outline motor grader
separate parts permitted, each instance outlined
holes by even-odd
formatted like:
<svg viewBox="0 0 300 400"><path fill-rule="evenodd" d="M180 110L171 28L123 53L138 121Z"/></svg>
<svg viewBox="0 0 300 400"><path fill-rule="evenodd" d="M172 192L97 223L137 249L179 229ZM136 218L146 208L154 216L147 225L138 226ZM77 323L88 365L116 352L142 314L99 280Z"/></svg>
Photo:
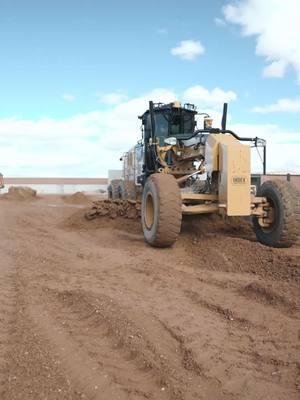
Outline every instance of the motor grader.
<svg viewBox="0 0 300 400"><path fill-rule="evenodd" d="M202 130L197 128L196 116L199 115L194 105L189 103L182 105L178 102L167 104L149 101L149 108L140 118L142 122L142 138L134 147L123 155L123 176L120 180L112 181L108 188L109 197L141 201L141 219L143 231L146 242L153 246L166 247L173 245L180 233L182 216L215 213L227 216L252 217L254 230L258 240L265 245L276 247L290 247L298 238L298 222L296 192L288 182L278 181L265 181L256 193L255 186L251 186L251 147L261 148L263 155L263 172L266 172L266 141L257 137L240 137L234 132L226 128L227 112L227 103L224 104L221 129L213 127L213 121L208 114L204 114Z"/></svg>

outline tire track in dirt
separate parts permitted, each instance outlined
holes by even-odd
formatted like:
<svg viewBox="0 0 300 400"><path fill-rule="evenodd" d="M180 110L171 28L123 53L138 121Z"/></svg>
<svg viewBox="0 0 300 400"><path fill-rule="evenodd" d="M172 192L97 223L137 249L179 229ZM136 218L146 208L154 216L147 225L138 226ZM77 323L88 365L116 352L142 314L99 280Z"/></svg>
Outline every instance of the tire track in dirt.
<svg viewBox="0 0 300 400"><path fill-rule="evenodd" d="M157 360L155 364L156 364L157 375L159 376L159 385L165 385L168 389L169 385L171 390L172 394L171 398L182 398L182 391L186 392L187 389L181 389L181 386L186 386L189 379L180 378L180 374L175 374L177 378L170 378L169 374L170 369L164 360L164 358L159 356L162 354L156 356ZM182 365L187 371L191 372L196 367L196 363L193 360L192 355L190 350L186 349L182 351L182 359L179 360L178 369L182 369ZM33 257L37 265L32 265L34 271L35 269L36 279L38 276L39 280L43 280L49 278L49 274L47 271L47 275L40 275L38 266L40 266L39 258L37 255L35 258L34 253L30 255L32 259ZM143 346L143 348L147 348L152 349L154 348L152 343L147 341L147 345ZM44 259L45 263L50 269L52 262L51 263L51 256L50 259ZM162 330L161 332L161 328L155 336L160 338L164 336ZM168 383L173 381L174 382L180 381L180 385L172 386L172 383ZM40 303L40 301L43 305L46 301L41 301L41 297L40 299L36 299L35 303ZM177 366L175 363L175 367L171 368L173 371L177 371ZM56 260L56 264L60 267L61 263L59 261L57 264L57 257ZM217 390L212 387L216 384L211 384L211 390ZM168 336L165 342L166 344L170 339L170 337ZM198 372L191 374L198 376ZM69 374L73 375L72 369ZM56 314L59 314L58 310L56 310ZM34 281L30 284L34 285ZM81 330L85 327L81 326ZM46 303L50 303L47 300ZM135 375L132 372L131 375ZM197 387L199 384L197 381ZM175 373L172 372L171 375ZM89 392L90 396L92 394ZM183 398L188 398L187 396ZM150 328L153 329L153 326ZM48 264L50 260L50 264ZM155 354L157 353L154 351ZM153 386L152 391L153 393ZM24 253L23 256L24 258Z"/></svg>
<svg viewBox="0 0 300 400"><path fill-rule="evenodd" d="M216 334L219 330L220 325L223 326L222 331L224 334L212 335L210 340L211 344L207 343L203 346L213 349L218 343L229 341L236 346L240 348L244 347L243 363L239 365L239 369L243 364L245 368L249 368L249 365L255 366L256 361L256 357L247 355L251 348L253 354L261 354L262 360L264 354L273 353L274 349L273 343L278 343L277 353L278 353L277 359L279 364L282 364L286 373L285 381L285 385L293 385L297 376L297 370L296 365L292 363L296 353L292 356L290 355L291 347L286 345L282 340L284 333L274 335L270 335L269 330L265 327L261 327L259 332L256 325L250 324L246 321L240 320L234 316L234 321L228 319L229 314L225 312L218 306L216 315L217 319L212 316L211 309L215 312L216 307L216 303L206 304L204 308L208 308L209 313L205 313L196 308L198 305L193 298L191 303L184 313L186 317L190 314L194 314L196 319L198 314L202 319L206 316L204 320L207 325L203 325L201 335L205 335L205 332L213 332L215 325ZM180 308L184 309L183 305L183 301L178 291L178 284L179 280L175 273L174 280L170 279L171 275L168 272L165 279L163 279L164 264L160 263L159 270L160 281L152 281L151 276L157 274L157 270L154 266L148 265L146 272L147 280L145 280L146 284L152 282L151 286L155 285L155 291L150 298L156 296L161 299L164 292L165 303L174 308L174 313L169 312L166 305L165 309L161 306L153 308L154 304L150 305L146 307L145 298L149 296L149 290L145 287L140 297L135 297L132 301L132 307L143 299L143 309L149 311L152 306L152 311L157 315L162 314L163 321L170 320L177 320L177 326L181 326L179 335L185 335L187 342L191 341L193 346L197 346L198 362L203 363L199 357L199 341L197 335L193 338L190 333L186 336L188 331L184 327L189 326L192 322L186 322L182 316L182 310L180 316L176 311L178 304L182 303ZM265 381L269 381L269 374L275 372L271 370L267 364L266 368L263 364L259 371L258 376ZM218 345L219 351L225 354L228 361L224 363L224 368L236 350L232 351L223 350L222 346ZM123 273L119 270L118 275L118 279L111 280L112 276L106 276L113 286L118 286ZM174 284L174 288L178 293L176 296L176 302L172 303L172 297L174 297L174 293L169 295L167 289ZM133 284L127 281L127 286L125 289L122 282L122 291L126 293L130 292L130 288ZM281 322L276 330L280 332L280 325L284 326L284 330L288 330L289 325L285 326L285 322ZM192 291L188 281L187 285L183 285L184 290ZM295 329L293 328L288 336L293 340ZM140 283L135 277L134 281L136 287L141 287ZM275 315L270 314L269 321L271 322ZM186 280L183 273L181 281ZM210 297L203 293L204 298ZM267 316L270 311L265 310ZM128 300L122 297L128 304ZM294 321L294 327L298 324ZM206 369L209 369L206 362ZM256 312L260 315L260 310ZM286 317L284 321L289 321ZM275 361L276 362L276 357L273 357ZM237 353L236 357L240 357ZM279 359L283 356L283 360ZM199 289L201 292L201 285Z"/></svg>
<svg viewBox="0 0 300 400"><path fill-rule="evenodd" d="M151 398L164 399L169 398L167 388L163 386L162 377L156 386L154 385L151 361L139 356L136 342L142 341L142 333L124 316L119 308L116 310L112 300L104 297L95 299L80 291L61 291L46 289L40 299L45 300L45 292L51 306L40 308L39 315L43 315L43 324L36 320L40 328L47 326L43 333L58 347L63 346L64 351L61 358L66 370L90 398L100 399L105 398L127 399L129 395L131 399ZM95 395L95 387L101 390ZM78 355L75 364L74 354Z"/></svg>
<svg viewBox="0 0 300 400"><path fill-rule="evenodd" d="M9 245L13 239L12 237L8 237L6 230L7 218L0 210L0 217L1 221L0 230L0 238L1 236L0 245L0 397L3 396L3 388L7 383L10 378L8 364L9 366L8 354L11 344L12 344L10 339L15 327L16 299L16 267L13 260L12 254L8 251Z"/></svg>
<svg viewBox="0 0 300 400"><path fill-rule="evenodd" d="M278 342L283 360L277 359L273 357L274 363L284 366L282 373L285 375L286 385L293 384L297 380L298 372L297 364L295 361L295 355L291 357L286 355L291 351L291 347L287 347L282 338L290 331L289 336L292 341L297 341L297 327L299 319L294 320L294 310L288 309L290 317L283 316L278 321L278 327L275 331L282 331L280 335L272 335L269 341L270 333L267 326L274 326L274 318L276 319L275 309L272 313L265 308L260 307L253 315L255 320L257 315L263 315L269 319L261 325L251 322L246 318L240 318L230 309L222 307L216 300L223 301L228 302L228 297L235 300L236 305L240 305L238 309L243 309L243 304L249 304L248 308L250 312L253 308L253 304L247 300L242 301L241 294L238 290L239 286L231 285L235 290L221 294L220 290L209 291L202 285L195 286L193 282L197 281L197 274L191 274L188 280L186 271L177 271L178 266L174 267L170 258L169 263L169 267L161 260L158 267L147 259L148 263L142 261L139 267L134 266L133 269L139 274L144 274L148 279L159 274L159 284L165 293L168 287L174 285L176 289L181 288L194 303L199 304L231 323L224 328L229 330L231 338L235 329L241 327L244 332L241 337L241 332L238 331L233 334L239 342L242 336L249 339L249 348L253 348L253 343L257 344L249 357L255 365L257 358L253 355L260 354L261 361L265 358L264 353L272 352L274 343ZM260 373L264 379L269 380L268 374L274 373L275 377L277 372L269 371L269 368L262 367ZM192 292L196 288L199 290L202 298L200 302L198 293ZM215 297L215 301L211 302L203 299L212 298L213 294ZM257 329L262 330L261 334L257 337ZM245 366L249 362L246 355ZM275 303L271 307L278 307ZM140 287L140 282L135 284ZM247 355L247 349L243 354ZM294 350L297 352L297 345ZM253 328L249 333L249 328ZM269 342L270 346L265 345ZM177 296L179 302L180 296ZM286 360L290 357L290 361Z"/></svg>
<svg viewBox="0 0 300 400"><path fill-rule="evenodd" d="M297 340L294 334L298 321L291 322L291 320L284 315L281 319L280 321L275 313L279 311L276 303L268 304L267 307L261 307L254 313L252 313L253 307L253 303L247 300L242 302L242 290L245 286L239 286L231 285L231 290L221 293L220 290L218 296L215 295L219 292L215 290L210 292L202 285L198 285L197 288L203 297L210 298L216 297L215 301L211 302L205 300L205 308L213 310L223 319L225 318L225 321L229 321L228 316L232 316L231 306L226 308L220 306L224 301L228 303L227 298L232 299L237 306L238 315L236 317L236 310L234 314L233 322L230 321L230 324L226 323L225 327L228 331L231 337L236 337L237 343L241 338L241 333L237 332L233 333L238 321L243 330L249 325L253 327L254 329L250 335L246 330L242 336L245 340L249 337L249 342L248 347L253 348L253 343L257 343L256 350L253 351L253 354L260 354L262 359L264 358L263 354L265 353L272 352L274 343L278 342L281 355L278 360L279 364L285 363L287 375L285 378L287 385L293 384L297 378L298 369L296 365L293 361L294 357L290 357L290 362L280 360L280 357L287 358L284 354L289 354L290 349L286 345L282 337L286 335L283 333L289 331L288 326L291 325L291 334L288 335L291 340ZM186 279L186 267L179 268L180 260L180 249L177 248L181 246L180 240L177 247L172 250L172 255L174 254L174 257L167 251L160 251L160 255L159 266L155 263L151 263L150 253L154 254L155 250L147 248L140 251L136 248L132 251L132 255L140 261L137 267L133 267L139 273L145 274L148 280L152 281L154 285L158 285L162 287L163 291L170 286L174 285L177 288L183 285L182 289L190 292L193 285L193 278L197 281L197 275L196 273L188 279ZM271 257L272 263L270 265L271 269L266 276L272 279L278 280L278 284L280 283L282 278L287 280L289 282L291 278L289 270L284 273L283 272L285 258L274 256L273 252ZM231 273L239 274L242 272L239 259L231 256L233 261L232 261L223 268L225 271L229 269ZM195 266L195 255L190 246L187 250L193 256L186 257L186 263L190 263L189 270L199 270L199 265ZM269 256L269 249L263 248L263 259L258 266L254 267L256 272L261 265L263 270L259 271L264 277L266 267L263 263L264 258ZM278 320L276 331L282 333L274 335L269 339L268 326L272 326ZM224 260L221 254L215 254L215 262L218 267L216 271L224 264ZM260 317L257 324L257 322L248 323L247 320L249 316L256 321L258 315L263 315L268 321L262 321ZM271 371L265 371L261 368L260 373L264 379L268 380L268 374L273 372ZM169 262L170 266L165 271L165 257L161 255L168 253ZM273 272L276 267L273 263L274 260L279 262L281 273ZM261 330L265 324L266 326L264 329L265 333L258 335L255 329L260 326ZM253 244L253 250L260 251L260 245L256 243L250 243L250 248ZM289 315L293 318L293 309L283 310L284 314L288 311ZM123 245L126 245L126 235L122 232ZM244 308L246 311L241 318L239 312ZM200 259L200 267L205 258L197 257L198 262ZM256 357L250 357L253 361L253 365L255 365ZM246 356L244 361L246 366L249 361ZM268 311L268 307L274 308L274 312ZM205 255L211 260L211 254L209 253ZM242 243L245 243L247 249L248 242L243 240ZM247 284L251 275L249 273L248 281L244 279ZM295 268L292 265L292 276ZM135 286L139 287L139 283L136 282ZM223 287L229 288L225 285L218 285ZM127 241L130 244L133 238ZM237 260L238 264L234 264L235 259ZM149 254L149 256L145 258L145 254ZM245 308L242 304L249 306ZM147 291L145 286L144 294ZM219 304L216 301L216 299L219 299ZM203 267L208 267L204 263ZM117 230L116 234L120 237ZM130 291L130 287L128 287L128 291ZM162 296L161 292L158 296ZM246 350L244 354L248 354ZM118 284L117 279L115 284ZM117 273L120 274L121 270ZM178 301L180 301L178 295Z"/></svg>
<svg viewBox="0 0 300 400"><path fill-rule="evenodd" d="M151 254L158 253L155 249L144 248L139 250L139 246L135 243L130 253L133 258L139 260L139 264L133 263L133 269L139 274L145 275L145 283L148 281L151 285L163 289L158 293L155 294L159 297L166 296L166 288L172 287L183 290L190 291L193 286L193 279L197 280L197 273L186 279L187 274L184 266L179 268L180 261L178 247L172 249L172 254L168 251L160 251L159 265L151 262ZM264 359L263 353L273 352L274 347L274 343L278 342L281 355L288 354L290 350L282 339L282 333L269 339L269 334L267 328L264 329L266 333L258 335L255 329L250 335L246 330L241 337L241 332L235 332L235 328L240 325L243 329L249 325L257 329L256 323L247 323L248 315L243 319L235 315L234 322L227 323L223 326L228 332L232 340L234 337L236 343L240 342L242 337L248 342L244 352L245 356L243 356L245 367L249 362L254 366L256 362L256 356L247 356L247 348L253 348L253 344L257 342L256 349L250 354L260 354L262 359ZM123 286L123 291L128 292L132 291L131 286L139 287L141 283L134 280L132 283L128 282L128 276L123 275L121 266L116 274L107 273L107 279L113 279L113 286L120 286L120 280L125 280L127 285L125 290ZM297 377L297 365L292 360L296 357L291 357L291 363L278 359L279 364L285 363L285 385L293 385ZM205 301L205 308L212 310L217 310L216 315L228 322L228 316L231 312L223 308L216 301L210 302ZM239 287L235 285L235 290L227 291L221 295L217 296L221 302L229 298L234 299L237 306L242 300L242 294L238 292ZM264 314L270 322L266 325L274 325L273 319L277 320L275 313L271 313L265 308L260 308L254 315L254 322L257 314L258 317L263 309ZM126 235L123 231L119 236L118 231L113 233L118 235L117 237L122 239L118 246L122 248L130 245L132 241L132 237L126 240ZM259 369L259 373L266 382L269 380L269 374L274 372L263 366ZM199 285L198 290L202 291L202 296L210 298L218 293L218 291L213 290L210 296L205 287L205 292L203 292L203 285ZM289 330L285 325L285 321L291 322L288 318L284 317L284 321L278 320L278 328L276 329L279 333L282 329ZM189 273L194 269L199 269L192 260L196 258L194 254L186 259L187 264L190 260L191 262L189 269ZM253 310L253 304L248 300L243 304L248 304L249 316L252 315L251 310ZM236 274L241 273L239 266L236 268L234 264L230 264L231 268ZM218 265L222 265L222 257L217 256L215 261ZM274 382L269 383L271 391L278 391L279 388L273 388ZM145 298L147 291L147 283L141 295ZM164 254L168 254L168 268L166 265ZM293 340L295 330L293 327L290 337ZM279 276L271 274L270 277L273 279ZM130 276L127 268L123 271ZM171 298L171 294L166 300L168 302ZM242 304L237 308L243 310ZM180 302L180 296L177 296L178 302ZM184 325L184 320L181 320L181 325ZM140 301L137 296L135 302ZM283 258L280 263L283 267ZM208 316L206 317L212 320L213 318ZM288 275L283 275L284 279ZM240 319L241 324L237 324ZM200 258L200 266L202 260ZM226 357L230 357L229 353ZM286 359L286 355L282 358ZM177 244L180 246L180 242ZM157 309L155 312L158 313Z"/></svg>
<svg viewBox="0 0 300 400"><path fill-rule="evenodd" d="M10 338L14 329L15 321L15 305L16 301L15 284L15 272L13 266L9 264L10 260L5 255L0 248L0 257L1 261L0 272L0 396L3 394L2 389L9 378L10 380L9 374L7 357L10 345L11 345Z"/></svg>
<svg viewBox="0 0 300 400"><path fill-rule="evenodd" d="M108 341L97 325L94 331L94 343L88 343L87 330L92 328L93 318L86 318L86 314L80 318L80 310L74 310L67 301L68 308L64 310L68 315L61 315L62 305L66 306L64 301L60 302L59 306L55 311L54 318L50 315L44 302L53 301L53 296L36 296L39 292L37 288L37 282L47 281L54 274L44 268L62 268L64 263L57 256L46 254L41 257L42 245L38 228L36 232L32 227L31 246L39 236L39 245L29 252L26 246L22 246L21 254L23 265L27 264L31 266L19 272L21 273L19 284L21 288L18 293L19 307L22 311L18 324L28 334L24 337L21 333L13 338L21 343L17 352L12 351L10 355L11 360L10 367L18 377L22 368L20 364L18 353L29 353L25 350L30 329L28 325L32 326L35 337L39 337L44 342L44 347L48 347L51 354L50 358L55 358L61 367L70 378L77 388L75 394L79 394L85 398L96 399L110 398L115 399L133 399L150 398L165 399L169 397L167 388L163 386L163 379L159 378L158 385L154 384L151 374L136 368L131 361L135 357L132 350L125 358L118 356L119 345L115 348ZM18 392L26 393L26 388L22 385L29 379L34 379L29 373L26 377L5 389L5 398L10 399L16 398ZM60 326L54 323L55 318L63 322L68 321L73 328L73 335L66 331ZM74 394L69 396L62 381L59 389L60 397L72 399ZM57 299L61 300L72 292L58 292ZM33 358L37 358L33 350L31 360L24 360L24 365L30 366ZM45 234L47 245L51 245L52 237ZM98 354L99 348L106 349L106 354ZM42 370L41 360L36 360ZM45 388L45 392L53 390L50 388ZM33 273L28 280L28 272ZM35 392L36 388L32 387L31 393ZM40 352L45 354L45 349ZM105 357L107 363L103 362Z"/></svg>
<svg viewBox="0 0 300 400"><path fill-rule="evenodd" d="M196 361L191 350L185 344L184 339L166 328L162 321L157 321L155 316L137 315L131 310L127 310L110 298L97 296L93 298L88 293L69 291L58 292L52 289L46 291L52 305L58 302L55 313L52 309L51 314L55 315L56 324L62 324L64 331L71 335L71 340L79 343L92 358L101 359L101 366L108 376L127 393L141 394L146 398L159 398L184 399L193 399L205 380L205 387L209 386L210 395L227 397L220 389L217 381L206 377L200 365ZM114 363L108 362L113 351ZM203 393L200 398L206 398L205 393L207 389L202 389ZM134 383L130 377L136 376ZM93 337L90 343L88 337ZM159 345L156 338L160 338ZM154 378L155 384L151 383ZM67 369L70 371L70 364Z"/></svg>
<svg viewBox="0 0 300 400"><path fill-rule="evenodd" d="M50 344L53 348L53 352L57 354L61 368L74 384L76 381L76 391L80 393L82 397L90 399L100 400L104 398L111 398L120 400L127 399L127 395L119 387L119 385L112 385L110 377L103 368L100 372L98 363L93 360L92 353L87 355L85 352L86 348L81 349L81 344L76 342L60 326L56 325L52 318L45 309L39 306L32 306L29 309L31 319L37 330Z"/></svg>
<svg viewBox="0 0 300 400"><path fill-rule="evenodd" d="M278 297L270 304L252 297L253 293L246 297L241 290L255 278L264 276L264 268L275 268L278 263L281 272L286 259L290 266L294 261L274 252L260 274L250 275L254 265L242 267L233 250L221 248L222 236L201 238L202 253L191 242L192 237L184 233L174 249L160 250L152 249L144 245L139 234L126 222L130 235L114 221L115 228L101 222L100 230L94 222L91 230L86 223L66 230L64 224L66 211L54 209L46 215L47 209L24 206L25 216L19 219L14 233L17 252L13 257L19 267L17 281L17 333L11 340L17 345L11 352L11 367L21 382L12 383L11 394L3 399L33 399L42 397L68 399L98 396L96 385L108 394L135 400L149 398L186 400L195 398L216 399L242 399L263 398L298 399L296 386L299 367L296 361L299 349L294 327L298 324L296 311L285 315L284 306L288 312L289 303L283 304ZM283 288L291 288L289 295L297 292L288 274L274 274L265 276L272 289L274 281L279 289L284 278ZM225 252L230 263L225 265L221 255L212 252L216 243L220 252ZM248 241L241 241L238 246L249 254ZM16 211L12 210L10 220L13 225ZM260 251L260 247L254 242L252 250ZM263 249L261 253L264 261L268 253ZM27 390L31 381L33 394ZM23 243L25 235L31 240ZM54 379L47 378L46 370ZM203 253L206 244L209 251ZM81 368L83 379L79 376Z"/></svg>
<svg viewBox="0 0 300 400"><path fill-rule="evenodd" d="M14 211L21 209L19 204L12 204L14 208L1 204L0 211L0 217L3 222L1 235L0 250L1 261L0 266L0 296L3 300L0 304L0 309L4 311L7 318L0 321L0 328L3 321L5 333L8 333L8 338L5 342L5 351L3 355L4 361L3 379L1 386L1 400L35 400L39 398L50 400L64 399L71 400L87 399L83 394L71 388L69 379L62 374L58 357L45 338L37 332L34 328L32 319L28 316L28 302L39 282L31 281L32 272L36 266L35 263L42 264L44 257L35 259L34 252L29 251L31 245L41 249L42 243L47 241L47 232L41 237L39 230L35 231L35 223L21 213L16 215ZM34 238L38 239L34 245ZM29 291L27 287L32 283ZM27 209L28 205L21 207Z"/></svg>

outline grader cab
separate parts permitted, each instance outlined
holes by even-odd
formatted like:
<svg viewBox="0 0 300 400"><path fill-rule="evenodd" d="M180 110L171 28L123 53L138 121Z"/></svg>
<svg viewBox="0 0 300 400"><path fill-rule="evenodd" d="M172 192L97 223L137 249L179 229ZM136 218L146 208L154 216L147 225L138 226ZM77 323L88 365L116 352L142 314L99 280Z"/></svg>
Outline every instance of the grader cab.
<svg viewBox="0 0 300 400"><path fill-rule="evenodd" d="M195 106L191 104L182 105L178 102L167 104L150 102L149 108L140 118L142 122L142 139L122 157L123 163L123 178L117 182L112 182L109 188L110 197L135 200L140 199L142 203L141 220L145 239L151 246L166 247L171 246L176 240L180 232L182 218L183 214L195 215L209 213L216 213L229 216L252 217L254 230L259 241L264 244L276 247L292 245L297 239L299 226L299 200L296 192L288 182L268 181L262 184L257 194L251 183L251 147L261 147L263 154L263 173L266 169L266 144L264 140L256 137L241 138L234 132L226 128L227 104L224 104L221 129L213 127L213 122L209 115L204 114L204 125L202 129L197 129L196 116L198 114Z"/></svg>

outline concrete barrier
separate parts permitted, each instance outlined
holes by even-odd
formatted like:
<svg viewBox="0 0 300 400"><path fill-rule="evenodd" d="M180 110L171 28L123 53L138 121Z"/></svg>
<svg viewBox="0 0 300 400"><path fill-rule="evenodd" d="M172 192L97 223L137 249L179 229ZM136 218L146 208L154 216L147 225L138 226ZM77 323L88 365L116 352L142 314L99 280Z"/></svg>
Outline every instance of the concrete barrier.
<svg viewBox="0 0 300 400"><path fill-rule="evenodd" d="M81 191L88 192L99 192L106 191L108 179L106 178L53 178L19 177L4 177L5 188L0 192L5 193L10 186L27 186L37 191L37 193L44 194L70 194Z"/></svg>

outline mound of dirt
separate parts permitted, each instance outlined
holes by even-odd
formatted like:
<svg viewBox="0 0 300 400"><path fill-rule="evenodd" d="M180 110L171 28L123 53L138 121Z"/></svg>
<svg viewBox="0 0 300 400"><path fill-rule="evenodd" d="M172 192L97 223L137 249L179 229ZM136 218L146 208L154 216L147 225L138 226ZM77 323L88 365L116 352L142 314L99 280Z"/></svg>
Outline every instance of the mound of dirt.
<svg viewBox="0 0 300 400"><path fill-rule="evenodd" d="M90 203L90 201L89 197L82 192L76 192L75 194L63 196L63 200L68 203L71 204L85 204Z"/></svg>
<svg viewBox="0 0 300 400"><path fill-rule="evenodd" d="M139 218L133 218L135 219L121 217L111 218L109 215L105 216L96 215L91 217L87 216L92 209L87 209L86 215L82 210L78 210L65 218L60 226L63 230L76 232L81 231L87 231L85 232L94 231L99 232L103 230L110 230L110 229L119 231L128 232L135 234L141 234L141 224Z"/></svg>
<svg viewBox="0 0 300 400"><path fill-rule="evenodd" d="M130 219L137 219L140 215L141 204L138 202L127 200L101 200L93 202L93 206L90 210L86 212L85 217L89 220L99 217L110 217L112 220L118 217L122 217Z"/></svg>
<svg viewBox="0 0 300 400"><path fill-rule="evenodd" d="M37 192L31 188L29 187L17 186L13 186L15 187L9 187L8 192L3 196L7 199L12 200L32 200L36 198L37 196Z"/></svg>
<svg viewBox="0 0 300 400"><path fill-rule="evenodd" d="M183 215L183 231L193 233L200 236L219 233L223 233L229 236L244 237L254 237L253 230L251 225L251 221L246 219L242 217L223 217L218 214L206 214L202 215Z"/></svg>

